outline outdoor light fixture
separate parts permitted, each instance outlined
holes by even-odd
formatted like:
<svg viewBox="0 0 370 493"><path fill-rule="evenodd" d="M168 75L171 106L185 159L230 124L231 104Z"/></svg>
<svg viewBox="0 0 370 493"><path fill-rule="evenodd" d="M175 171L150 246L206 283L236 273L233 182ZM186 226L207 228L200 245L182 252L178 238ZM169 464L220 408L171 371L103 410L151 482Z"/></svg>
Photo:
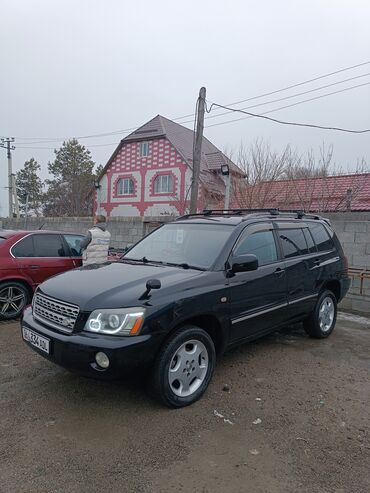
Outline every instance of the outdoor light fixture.
<svg viewBox="0 0 370 493"><path fill-rule="evenodd" d="M229 174L229 166L230 165L225 164L221 165L221 174L225 176L228 176Z"/></svg>
<svg viewBox="0 0 370 493"><path fill-rule="evenodd" d="M101 186L98 180L94 180L94 185L95 189L99 189Z"/></svg>

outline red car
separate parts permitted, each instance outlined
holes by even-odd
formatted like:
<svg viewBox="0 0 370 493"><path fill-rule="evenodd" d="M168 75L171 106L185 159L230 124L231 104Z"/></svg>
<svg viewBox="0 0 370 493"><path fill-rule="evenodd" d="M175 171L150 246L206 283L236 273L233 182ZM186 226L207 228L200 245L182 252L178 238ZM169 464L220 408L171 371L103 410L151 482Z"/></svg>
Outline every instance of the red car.
<svg viewBox="0 0 370 493"><path fill-rule="evenodd" d="M84 235L50 231L20 231L0 230L0 320L7 320L18 317L22 312L25 306L30 303L34 291L38 284L50 277L59 273L78 267L82 265L80 243Z"/></svg>

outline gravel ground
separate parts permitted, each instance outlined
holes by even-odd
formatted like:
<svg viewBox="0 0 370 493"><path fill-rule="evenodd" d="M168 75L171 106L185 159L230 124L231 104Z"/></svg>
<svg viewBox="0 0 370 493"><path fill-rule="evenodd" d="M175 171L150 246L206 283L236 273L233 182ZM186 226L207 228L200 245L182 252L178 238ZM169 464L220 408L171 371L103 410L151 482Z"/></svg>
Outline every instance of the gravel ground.
<svg viewBox="0 0 370 493"><path fill-rule="evenodd" d="M139 383L106 383L85 379L54 366L27 348L20 338L19 323L0 324L0 493L89 492L188 492L212 493L237 492L311 492L370 492L370 450L369 433L370 385L369 372L370 320L342 315L332 336L326 341L311 340L299 329L282 331L228 353L219 361L214 378L206 395L196 405L180 410L167 410L149 399Z"/></svg>

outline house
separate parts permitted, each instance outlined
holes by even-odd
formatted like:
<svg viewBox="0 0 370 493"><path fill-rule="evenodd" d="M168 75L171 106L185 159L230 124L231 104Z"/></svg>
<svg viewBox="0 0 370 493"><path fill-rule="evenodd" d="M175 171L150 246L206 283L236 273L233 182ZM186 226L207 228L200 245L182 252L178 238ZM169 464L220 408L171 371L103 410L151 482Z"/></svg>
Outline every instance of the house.
<svg viewBox="0 0 370 493"><path fill-rule="evenodd" d="M239 181L234 189L232 207L259 208L274 208L303 210L315 212L356 211L370 211L370 173L360 173L354 174L285 180L267 181L251 186Z"/></svg>
<svg viewBox="0 0 370 493"><path fill-rule="evenodd" d="M193 145L194 132L187 128L160 115L158 115L123 139L111 156L98 179L99 186L95 198L95 209L108 216L144 216L177 215L185 213L189 206L192 175ZM225 193L225 183L221 174L221 165L227 164L234 180L243 178L243 172L215 146L203 136L199 188L198 209L222 207Z"/></svg>

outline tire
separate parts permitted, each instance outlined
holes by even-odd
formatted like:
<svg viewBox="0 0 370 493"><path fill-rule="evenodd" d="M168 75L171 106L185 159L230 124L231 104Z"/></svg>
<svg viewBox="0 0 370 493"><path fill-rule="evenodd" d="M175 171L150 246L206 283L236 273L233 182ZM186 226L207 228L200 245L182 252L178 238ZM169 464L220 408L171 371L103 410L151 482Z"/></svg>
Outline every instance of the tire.
<svg viewBox="0 0 370 493"><path fill-rule="evenodd" d="M27 288L22 284L18 282L14 281L8 281L0 284L0 320L11 320L19 317L22 313L25 307L29 302L31 297Z"/></svg>
<svg viewBox="0 0 370 493"><path fill-rule="evenodd" d="M168 407L178 408L190 405L199 399L205 393L213 374L216 362L216 353L214 344L207 332L196 326L187 325L176 331L164 345L157 356L152 375L149 381L149 391L155 398Z"/></svg>
<svg viewBox="0 0 370 493"><path fill-rule="evenodd" d="M337 315L337 301L335 295L329 290L324 290L319 296L314 310L309 318L304 321L304 329L309 336L315 338L326 338L331 334L335 326Z"/></svg>

